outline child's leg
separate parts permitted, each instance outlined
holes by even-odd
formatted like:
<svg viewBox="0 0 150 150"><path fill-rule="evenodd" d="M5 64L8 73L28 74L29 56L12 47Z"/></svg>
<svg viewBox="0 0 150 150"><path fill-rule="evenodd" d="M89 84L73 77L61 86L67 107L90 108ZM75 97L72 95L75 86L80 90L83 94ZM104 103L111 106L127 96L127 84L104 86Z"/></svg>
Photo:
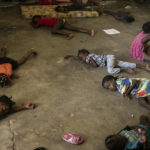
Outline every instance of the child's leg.
<svg viewBox="0 0 150 150"><path fill-rule="evenodd" d="M19 65L20 65L24 64L27 60L32 54L36 55L37 54L35 50L33 49L29 51L22 57L17 61Z"/></svg>
<svg viewBox="0 0 150 150"><path fill-rule="evenodd" d="M93 37L95 33L93 29L90 30L88 29L76 27L71 25L66 22L64 25L64 28L70 30L80 32L89 34Z"/></svg>
<svg viewBox="0 0 150 150"><path fill-rule="evenodd" d="M63 27L64 27L64 24L62 19L60 19L51 30L52 33L55 34L63 35L67 37L72 38L73 36L73 34L64 32L59 30Z"/></svg>
<svg viewBox="0 0 150 150"><path fill-rule="evenodd" d="M136 67L137 68L146 69L144 70L150 71L150 66L148 65L138 64L137 62Z"/></svg>
<svg viewBox="0 0 150 150"><path fill-rule="evenodd" d="M139 98L139 104L150 110L150 96L146 97L143 97Z"/></svg>
<svg viewBox="0 0 150 150"><path fill-rule="evenodd" d="M150 71L150 69L149 65L144 65L137 63L138 64L134 63L133 63L122 61L118 61L118 66L124 68L132 68L130 69L139 68L144 69L148 71Z"/></svg>
<svg viewBox="0 0 150 150"><path fill-rule="evenodd" d="M114 18L116 15L116 13L108 10L104 10L103 12L107 14L112 15Z"/></svg>
<svg viewBox="0 0 150 150"><path fill-rule="evenodd" d="M114 68L116 63L114 62L116 61L114 55L108 55L107 58L107 70L109 74L116 74L120 72L126 72L132 74L134 74L134 71L132 69L128 68Z"/></svg>
<svg viewBox="0 0 150 150"><path fill-rule="evenodd" d="M7 56L6 55L7 48L6 47L2 47L0 53L0 58Z"/></svg>
<svg viewBox="0 0 150 150"><path fill-rule="evenodd" d="M107 58L107 70L109 74L116 74L120 72L120 68L114 68L115 66L115 59L114 55L108 55Z"/></svg>
<svg viewBox="0 0 150 150"><path fill-rule="evenodd" d="M122 68L132 68L132 69L136 68L136 64L134 63L127 62L123 61L118 61L118 64L117 65Z"/></svg>

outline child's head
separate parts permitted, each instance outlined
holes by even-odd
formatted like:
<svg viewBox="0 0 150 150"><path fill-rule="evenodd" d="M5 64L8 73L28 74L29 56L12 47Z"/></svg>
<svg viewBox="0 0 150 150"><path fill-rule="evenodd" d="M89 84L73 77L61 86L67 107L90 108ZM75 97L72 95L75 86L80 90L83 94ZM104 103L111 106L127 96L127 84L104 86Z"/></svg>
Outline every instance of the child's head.
<svg viewBox="0 0 150 150"><path fill-rule="evenodd" d="M131 16L129 16L125 18L126 22L130 23L136 20Z"/></svg>
<svg viewBox="0 0 150 150"><path fill-rule="evenodd" d="M32 20L31 25L36 28L40 27L39 23L38 25L38 20L42 17L38 15L34 15L36 16L33 16Z"/></svg>
<svg viewBox="0 0 150 150"><path fill-rule="evenodd" d="M112 135L108 136L105 140L105 143L106 147L110 150L123 150L126 144L127 140L125 137L118 135Z"/></svg>
<svg viewBox="0 0 150 150"><path fill-rule="evenodd" d="M2 87L7 86L11 84L11 82L8 76L2 73L0 73L0 86Z"/></svg>
<svg viewBox="0 0 150 150"><path fill-rule="evenodd" d="M0 97L0 116L3 116L7 114L11 111L13 106L13 105L16 103L12 101L11 98L8 97L4 95Z"/></svg>
<svg viewBox="0 0 150 150"><path fill-rule="evenodd" d="M86 57L89 55L89 51L85 49L82 49L78 51L78 56L81 60L85 62L86 61Z"/></svg>
<svg viewBox="0 0 150 150"><path fill-rule="evenodd" d="M143 24L142 28L145 34L146 33L150 33L150 21L148 22L147 22L144 24Z"/></svg>
<svg viewBox="0 0 150 150"><path fill-rule="evenodd" d="M109 89L113 91L117 90L116 89L116 80L117 78L111 75L108 75L104 77L102 81L102 86L107 89Z"/></svg>

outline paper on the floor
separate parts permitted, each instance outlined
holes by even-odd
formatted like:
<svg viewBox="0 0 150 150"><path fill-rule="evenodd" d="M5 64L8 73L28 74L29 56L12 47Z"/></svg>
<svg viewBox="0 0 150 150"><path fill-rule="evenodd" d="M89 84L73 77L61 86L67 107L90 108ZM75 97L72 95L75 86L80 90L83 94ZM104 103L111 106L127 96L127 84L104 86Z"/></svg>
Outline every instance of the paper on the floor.
<svg viewBox="0 0 150 150"><path fill-rule="evenodd" d="M107 34L112 35L116 34L120 34L120 31L119 31L115 29L104 29L106 30L102 30Z"/></svg>

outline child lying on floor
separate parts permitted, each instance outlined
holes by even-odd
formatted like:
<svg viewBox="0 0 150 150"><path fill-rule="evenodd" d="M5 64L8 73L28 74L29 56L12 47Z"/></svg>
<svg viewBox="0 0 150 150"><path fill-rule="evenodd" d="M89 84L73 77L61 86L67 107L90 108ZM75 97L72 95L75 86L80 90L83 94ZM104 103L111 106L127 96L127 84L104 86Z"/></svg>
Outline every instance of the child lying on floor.
<svg viewBox="0 0 150 150"><path fill-rule="evenodd" d="M104 10L103 12L112 16L117 20L123 21L129 23L133 22L135 20L129 13L120 11L116 12L108 11L109 10Z"/></svg>
<svg viewBox="0 0 150 150"><path fill-rule="evenodd" d="M105 140L105 144L108 149L109 150L150 150L150 115L144 116L146 115L142 115L140 118L140 120L139 125L135 126L127 126L119 132L119 133L108 136Z"/></svg>
<svg viewBox="0 0 150 150"><path fill-rule="evenodd" d="M35 28L38 28L42 26L46 26L51 27L51 31L53 34L57 34L62 35L68 37L68 39L69 39L73 38L73 34L69 33L68 33L61 31L62 28L65 29L79 32L86 33L92 36L93 38L94 34L95 34L93 29L90 30L82 28L75 27L69 24L65 19L53 18L47 18L36 15L36 17L35 15L32 19L31 25Z"/></svg>
<svg viewBox="0 0 150 150"><path fill-rule="evenodd" d="M16 112L29 109L33 109L35 108L35 104L32 103L22 104L22 106L17 106L16 107L15 102L12 101L11 98L8 97L4 95L2 96L0 96L0 118L6 117L5 116L10 114Z"/></svg>
<svg viewBox="0 0 150 150"><path fill-rule="evenodd" d="M91 8L87 8L85 7L87 6L83 5L71 4L73 5L65 6L57 6L55 9L56 12L68 13L70 11L93 11L93 9Z"/></svg>
<svg viewBox="0 0 150 150"><path fill-rule="evenodd" d="M148 71L150 71L150 69L148 65L144 65L133 63L126 62L122 61L117 61L117 63L115 63L116 59L115 61L115 56L113 55L98 55L90 53L89 52L89 51L85 49L82 49L78 51L78 55L76 56L68 55L63 58L67 59L71 57L76 58L74 59L78 59L88 64L92 64L92 66L97 67L107 67L107 70L109 74L116 74L120 72L126 72L132 74L134 74L134 72L133 68L140 68L144 69ZM121 68L119 68L115 66L119 66Z"/></svg>
<svg viewBox="0 0 150 150"><path fill-rule="evenodd" d="M150 80L143 78L128 78L116 77L109 75L108 75L104 77L102 81L102 86L107 89L111 90L123 95L125 97L129 99L130 99L134 96L139 100L139 104L140 104L150 110Z"/></svg>
<svg viewBox="0 0 150 150"><path fill-rule="evenodd" d="M17 61L13 59L6 57L6 48L1 48L0 55L0 87L9 86L11 85L11 79L18 78L18 76L17 76L12 72L15 70L21 65L25 63L25 62L31 55L35 55L37 54L33 49L29 51L22 57L18 60Z"/></svg>

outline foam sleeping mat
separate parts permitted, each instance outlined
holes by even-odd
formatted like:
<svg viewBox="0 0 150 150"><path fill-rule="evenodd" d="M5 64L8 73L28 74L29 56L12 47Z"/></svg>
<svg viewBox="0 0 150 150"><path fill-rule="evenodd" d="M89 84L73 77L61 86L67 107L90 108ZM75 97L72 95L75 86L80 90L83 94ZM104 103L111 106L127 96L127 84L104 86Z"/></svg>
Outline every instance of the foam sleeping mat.
<svg viewBox="0 0 150 150"><path fill-rule="evenodd" d="M93 10L94 11L71 11L67 13L60 13L55 11L55 7L57 7L57 5L33 5L27 6L23 5L25 6L21 6L21 11L23 16L28 19L32 18L35 15L39 15L44 17L59 18L67 18L88 17L86 18L91 17L97 17L99 16L98 12Z"/></svg>

